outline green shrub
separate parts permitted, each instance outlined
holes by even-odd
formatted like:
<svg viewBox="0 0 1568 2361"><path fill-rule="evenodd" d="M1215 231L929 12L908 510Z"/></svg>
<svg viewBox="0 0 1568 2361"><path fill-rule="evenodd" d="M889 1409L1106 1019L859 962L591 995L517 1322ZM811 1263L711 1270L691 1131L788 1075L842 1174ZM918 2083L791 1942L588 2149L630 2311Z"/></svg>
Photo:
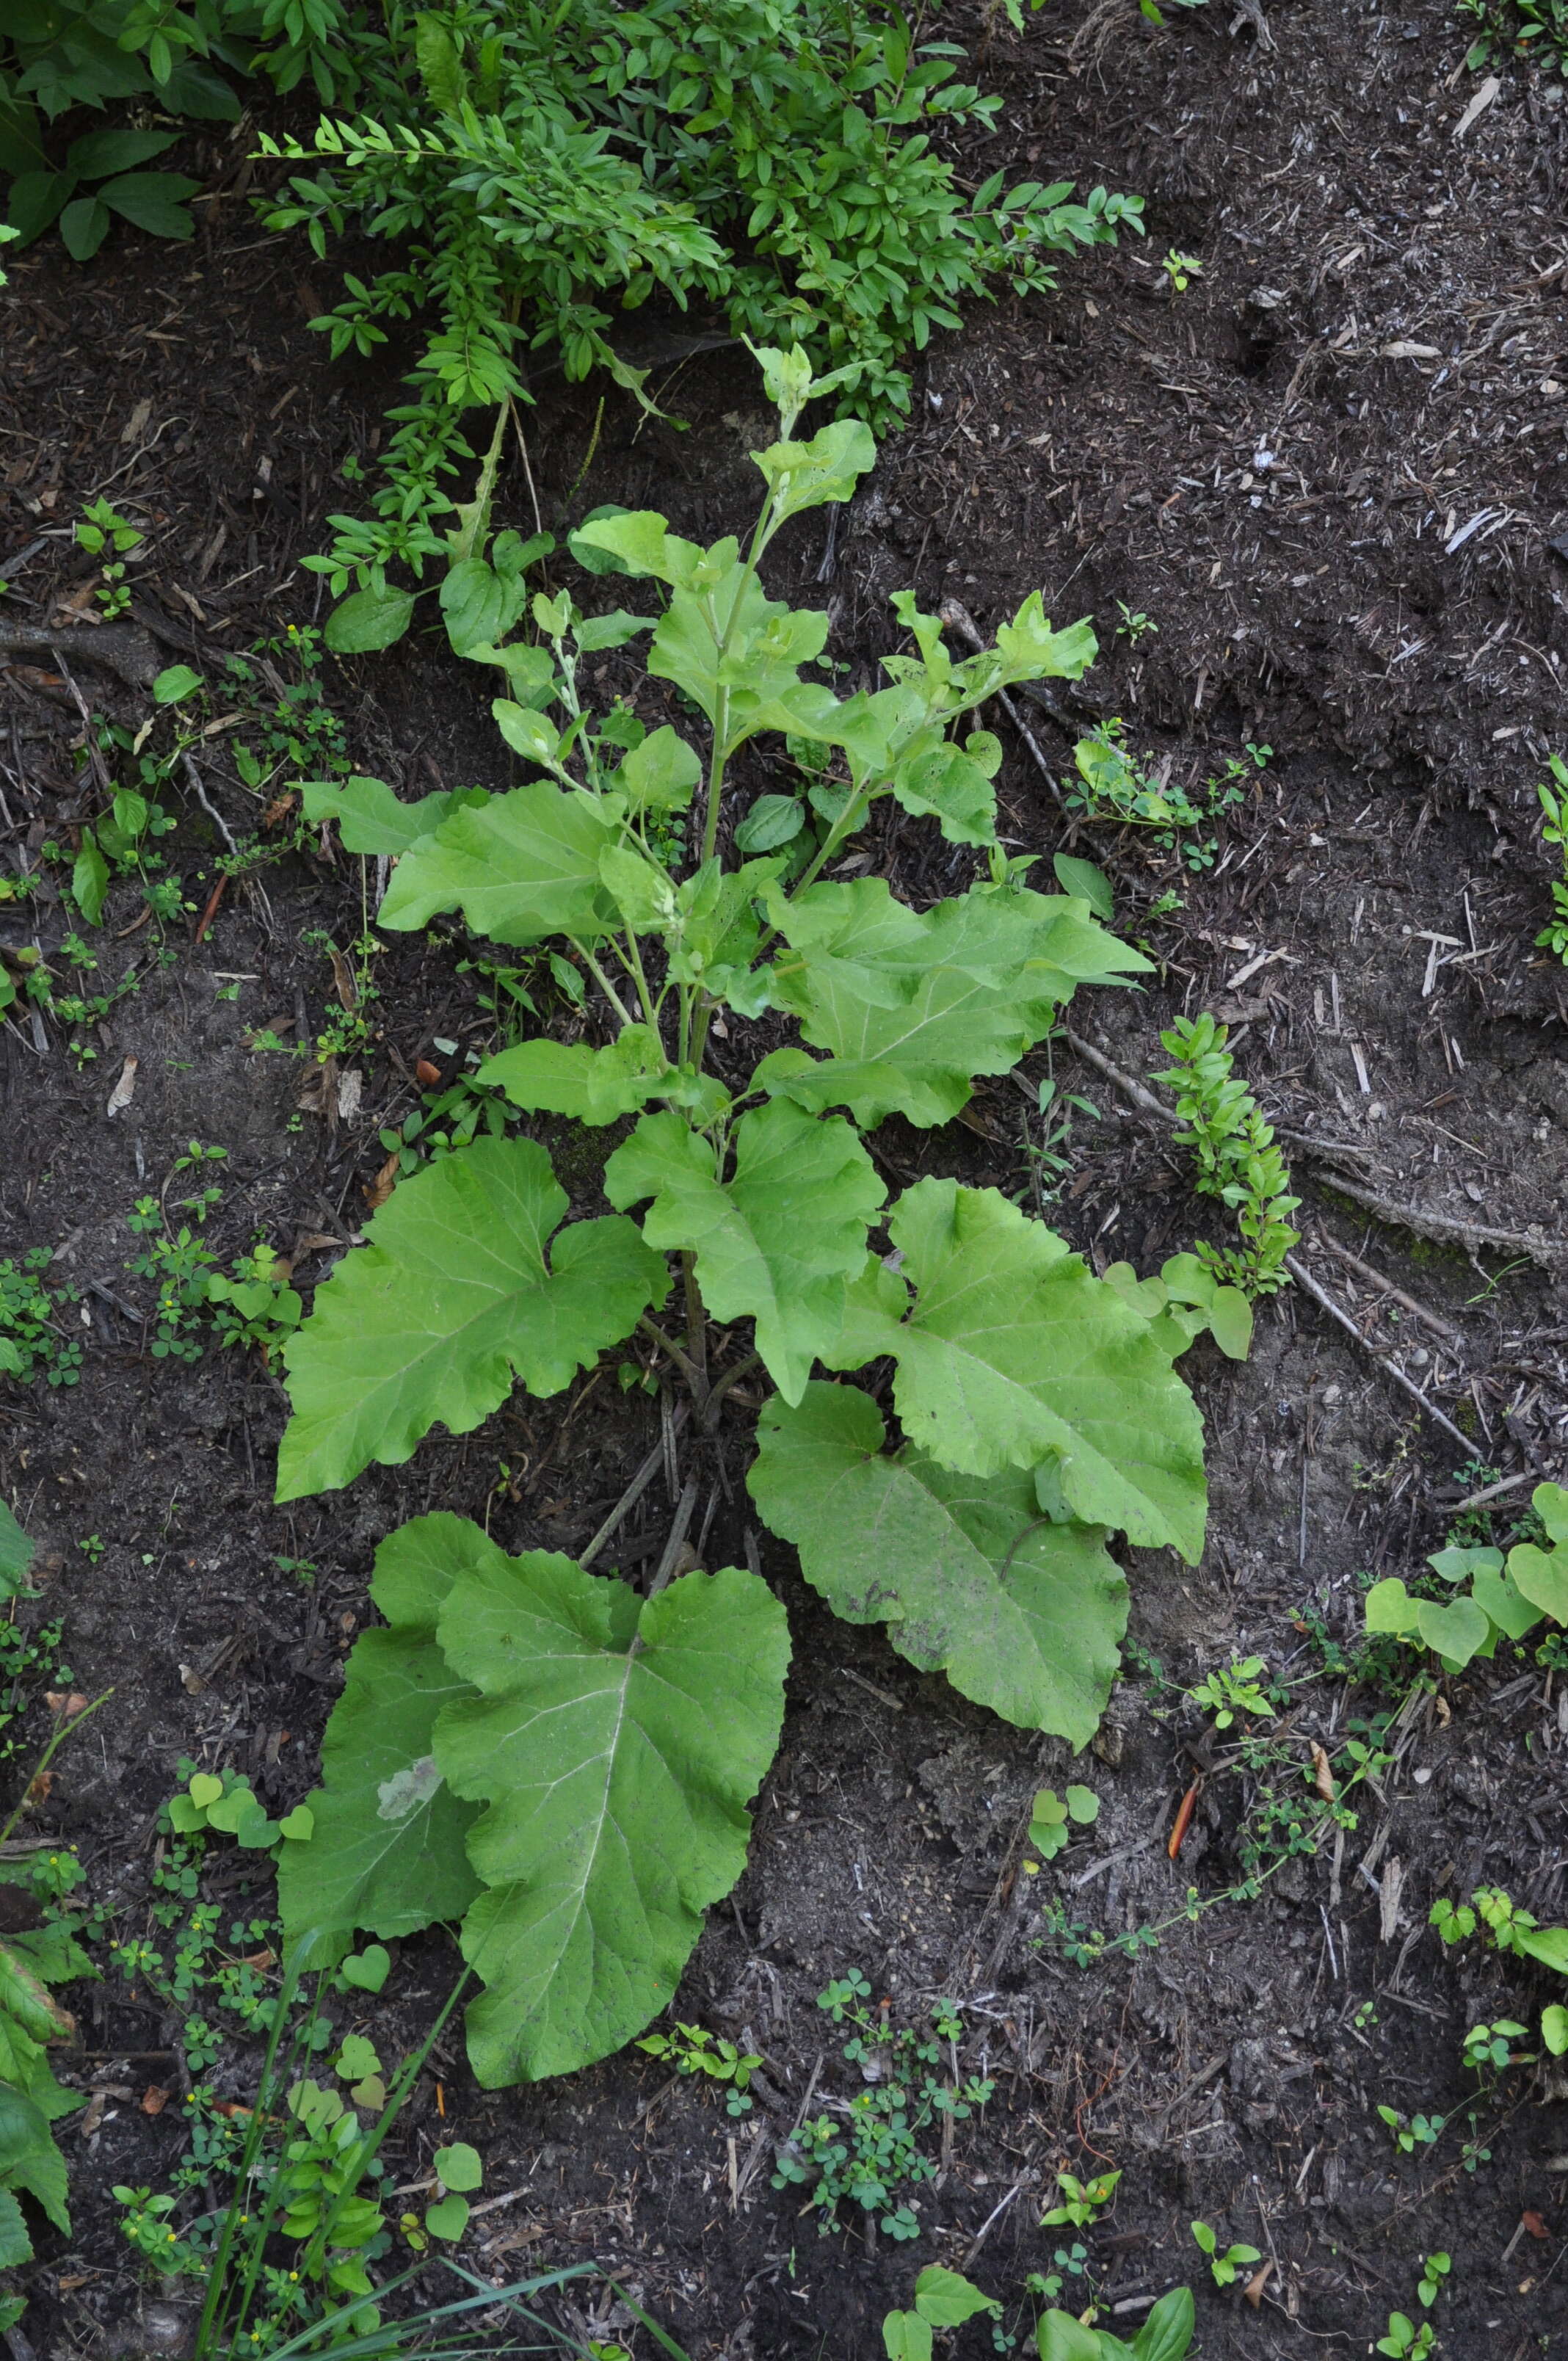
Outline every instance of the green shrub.
<svg viewBox="0 0 1568 2361"><path fill-rule="evenodd" d="M1140 201L1097 189L1075 204L1070 183L1024 182L1005 192L998 172L970 193L935 142L958 128L991 128L1001 102L956 79L954 45L914 38L901 10L885 0L656 0L636 9L584 0L567 10L532 0L451 0L422 9L389 0L383 30L361 38L362 112L353 122L324 117L310 143L263 140L263 151L305 164L265 214L273 227L304 226L319 257L346 230L400 242L399 261L368 282L349 275L345 298L320 322L336 354L384 344L391 323L420 315L427 325L368 520L339 516L324 570L334 588L385 591L387 567L444 560L455 475L474 457L463 413L525 398L526 355L554 347L570 379L601 365L646 401L642 376L616 356L613 321L656 293L716 309L732 335L801 343L819 370L856 365L839 403L883 428L909 408L908 361L937 328L958 329L962 298L1054 286L1053 253L1141 229Z"/></svg>

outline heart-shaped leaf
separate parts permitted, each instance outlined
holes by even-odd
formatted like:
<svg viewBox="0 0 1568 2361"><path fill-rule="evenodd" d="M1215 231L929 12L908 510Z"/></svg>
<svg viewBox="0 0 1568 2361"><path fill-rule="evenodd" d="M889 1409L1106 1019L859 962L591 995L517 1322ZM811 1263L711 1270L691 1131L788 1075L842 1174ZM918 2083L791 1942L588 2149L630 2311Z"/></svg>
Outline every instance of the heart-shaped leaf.
<svg viewBox="0 0 1568 2361"><path fill-rule="evenodd" d="M408 1177L367 1226L367 1245L344 1257L316 1294L313 1314L284 1348L293 1414L280 1446L277 1498L286 1499L346 1483L371 1461L400 1465L438 1418L455 1433L468 1433L505 1400L516 1375L535 1394L557 1393L606 1346L620 1342L668 1290L666 1266L623 1217L586 1220L560 1232L546 1261L545 1244L569 1210L544 1150L532 1140L486 1137Z"/></svg>
<svg viewBox="0 0 1568 2361"><path fill-rule="evenodd" d="M378 1994L385 1985L390 1966L390 1955L381 1944L367 1945L361 1952L348 1954L341 1962L339 1971L346 1984L371 1994Z"/></svg>

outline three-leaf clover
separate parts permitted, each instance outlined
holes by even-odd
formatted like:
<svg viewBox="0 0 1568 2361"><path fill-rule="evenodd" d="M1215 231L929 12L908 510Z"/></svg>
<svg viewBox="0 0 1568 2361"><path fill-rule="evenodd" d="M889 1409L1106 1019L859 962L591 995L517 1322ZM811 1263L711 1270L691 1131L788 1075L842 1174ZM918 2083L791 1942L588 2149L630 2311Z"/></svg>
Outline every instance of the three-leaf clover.
<svg viewBox="0 0 1568 2361"><path fill-rule="evenodd" d="M1045 1861L1052 1858L1067 1845L1069 1834L1069 1822L1088 1826L1097 1818L1100 1807L1099 1800L1092 1791L1080 1784L1069 1784L1064 1797L1058 1797L1053 1789L1044 1788L1036 1794L1028 1832L1028 1841Z"/></svg>

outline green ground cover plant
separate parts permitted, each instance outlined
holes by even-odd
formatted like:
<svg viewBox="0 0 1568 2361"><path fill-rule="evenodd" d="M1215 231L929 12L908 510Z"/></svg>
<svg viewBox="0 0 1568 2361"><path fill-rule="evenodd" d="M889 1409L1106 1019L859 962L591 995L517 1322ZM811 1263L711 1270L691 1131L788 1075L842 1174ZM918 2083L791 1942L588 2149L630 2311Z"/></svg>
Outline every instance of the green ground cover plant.
<svg viewBox="0 0 1568 2361"><path fill-rule="evenodd" d="M1568 74L1568 0L1458 0L1459 19L1474 27L1474 37L1464 62L1474 71L1514 59L1537 64L1544 71Z"/></svg>
<svg viewBox="0 0 1568 2361"><path fill-rule="evenodd" d="M378 923L408 931L451 912L508 948L555 942L591 983L576 1039L531 1038L479 1070L521 1112L626 1128L602 1170L611 1213L574 1221L543 1148L527 1137L477 1137L403 1180L285 1349L292 1413L280 1451L279 1498L330 1490L409 1456L434 1423L469 1433L521 1382L548 1396L636 1332L689 1396L697 1436L714 1432L737 1379L767 1373L751 1496L835 1609L1014 1723L1088 1741L1113 1678L1127 1599L1110 1535L1196 1557L1206 1515L1200 1415L1173 1363L1205 1325L1234 1341L1235 1292L1206 1280L1207 1305L1123 1293L999 1192L929 1177L890 1202L868 1140L889 1113L931 1130L964 1106L977 1075L1011 1071L1082 983L1113 984L1147 966L1071 895L1038 894L995 840L996 741L968 718L1007 680L1079 675L1095 651L1087 624L1054 631L1033 597L982 653L958 664L907 593L894 601L914 651L885 659L889 686L843 698L806 673L823 654L828 620L767 598L757 568L787 518L852 492L875 448L858 421L792 439L806 400L830 390L800 351L761 355L783 438L756 456L766 496L751 545L688 544L651 511L598 520L576 538L657 591L658 614L581 615L565 591L532 603L541 642L471 649L508 684L492 710L528 778L509 793L399 803L379 782L306 785L306 813L402 848ZM486 1992L468 2013L469 2055L486 2085L566 2071L622 2045L668 2003L707 1906L740 1872L752 1796L777 1744L789 1642L783 1608L757 1575L734 1567L671 1576L696 1502L693 1488L648 1596L548 1551L510 1557L466 1519L432 1514L387 1537L372 1585L386 1627L361 1635L326 1734L312 1842L285 1851L280 1893L286 1930L338 1943L454 1919ZM826 876L887 799L978 859L970 889L918 912L874 876ZM647 668L704 718L700 734L584 706L582 657L652 630ZM731 766L750 741L782 732L828 750L830 771L798 796L731 794ZM893 1370L886 1407L850 1378L876 1362Z"/></svg>
<svg viewBox="0 0 1568 2361"><path fill-rule="evenodd" d="M1534 1488L1531 1499L1540 1538L1521 1540L1506 1552L1497 1546L1449 1544L1428 1557L1427 1564L1453 1593L1448 1600L1414 1595L1398 1576L1378 1581L1367 1593L1365 1613L1367 1632L1386 1634L1433 1651L1448 1673L1458 1673L1475 1659L1492 1659L1500 1640L1522 1641L1546 1621L1568 1626L1568 1488L1548 1482Z"/></svg>
<svg viewBox="0 0 1568 2361"><path fill-rule="evenodd" d="M311 138L262 139L262 151L297 167L264 215L273 228L303 228L319 257L348 232L399 242L396 261L368 280L348 274L342 300L317 323L336 353L374 351L402 320L420 320L422 346L383 457L369 516L334 516L336 540L315 564L346 602L328 628L332 644L359 650L389 644L409 624L414 580L484 551L490 486L511 406L526 400L530 355L548 353L576 379L600 366L645 401L647 375L617 354L616 317L657 295L718 319L723 335L800 342L819 371L858 364L836 397L881 429L909 408L909 361L937 330L958 329L964 299L1050 289L1058 254L1142 230L1140 201L1097 187L1077 201L1070 182L964 185L939 139L993 127L1001 102L957 78L959 50L887 0L651 0L637 9L583 0L567 11L523 0L392 1L355 39L359 113L324 116ZM453 485L484 458L473 503L459 504ZM519 570L547 544L511 541Z"/></svg>

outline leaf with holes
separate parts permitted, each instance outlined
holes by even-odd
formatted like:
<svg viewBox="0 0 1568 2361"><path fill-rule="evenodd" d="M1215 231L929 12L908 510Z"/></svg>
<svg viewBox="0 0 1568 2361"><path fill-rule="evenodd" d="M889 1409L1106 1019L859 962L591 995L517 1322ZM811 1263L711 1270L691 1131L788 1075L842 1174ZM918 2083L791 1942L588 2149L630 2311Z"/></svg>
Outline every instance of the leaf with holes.
<svg viewBox="0 0 1568 2361"><path fill-rule="evenodd" d="M606 1346L620 1342L668 1289L666 1267L626 1219L609 1216L569 1225L545 1248L569 1208L543 1148L528 1140L488 1138L451 1153L404 1180L367 1226L366 1246L344 1257L316 1295L313 1315L284 1347L293 1413L280 1444L277 1496L281 1500L345 1484L370 1462L400 1465L438 1418L454 1433L468 1433L504 1400L516 1376L536 1395L557 1393Z"/></svg>
<svg viewBox="0 0 1568 2361"><path fill-rule="evenodd" d="M810 1384L797 1409L773 1400L760 1413L758 1455L747 1484L769 1527L798 1548L804 1576L848 1622L884 1622L893 1645L921 1671L942 1670L960 1693L1023 1727L1052 1731L1082 1747L1094 1733L1114 1676L1127 1614L1126 1579L1104 1549L1105 1529L1042 1516L1032 1474L1020 1468L982 1479L959 1475L908 1449L886 1455L884 1421L859 1388Z"/></svg>
<svg viewBox="0 0 1568 2361"><path fill-rule="evenodd" d="M444 1710L436 1727L435 1759L456 1794L488 1806L467 1839L472 1864L489 1890L470 1907L462 1935L463 1953L488 1988L468 2013L469 2059L485 2088L570 2071L621 2047L670 2001L709 1905L729 1891L745 1863L749 1805L777 1746L789 1646L784 1612L761 1579L734 1568L686 1575L649 1600L553 1553L502 1559L474 1528L474 1549L440 1612L439 1637L451 1669L480 1693Z"/></svg>

